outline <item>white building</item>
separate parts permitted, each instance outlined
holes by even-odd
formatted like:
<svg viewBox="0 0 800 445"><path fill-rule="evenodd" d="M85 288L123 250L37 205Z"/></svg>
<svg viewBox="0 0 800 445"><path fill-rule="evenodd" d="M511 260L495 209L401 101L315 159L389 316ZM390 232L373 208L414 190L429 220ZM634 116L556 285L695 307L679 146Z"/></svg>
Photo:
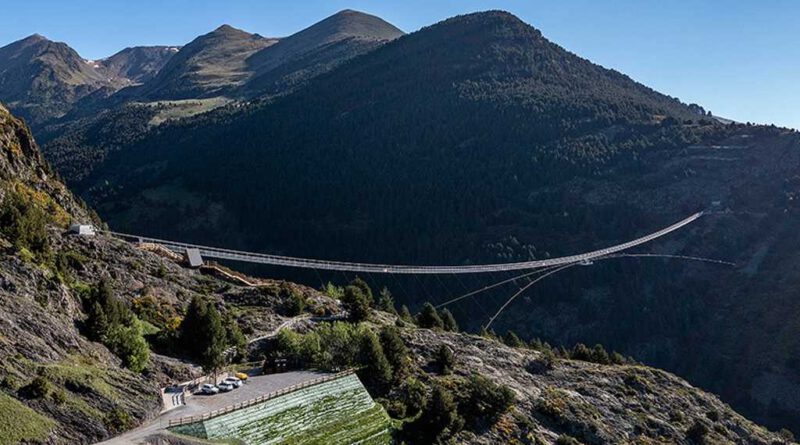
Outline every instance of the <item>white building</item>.
<svg viewBox="0 0 800 445"><path fill-rule="evenodd" d="M75 234L89 236L95 235L95 230L94 226L90 225L74 223L70 227L70 232Z"/></svg>

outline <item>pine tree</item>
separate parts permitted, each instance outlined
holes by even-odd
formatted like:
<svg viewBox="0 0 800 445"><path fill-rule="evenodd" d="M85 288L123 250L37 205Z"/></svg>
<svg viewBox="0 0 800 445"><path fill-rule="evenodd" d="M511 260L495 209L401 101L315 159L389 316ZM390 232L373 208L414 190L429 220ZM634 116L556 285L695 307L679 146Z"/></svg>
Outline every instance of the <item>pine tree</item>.
<svg viewBox="0 0 800 445"><path fill-rule="evenodd" d="M354 285L350 285L345 288L344 295L342 299L344 306L348 313L350 321L355 323L363 321L368 319L370 314L370 304L363 291L360 287Z"/></svg>
<svg viewBox="0 0 800 445"><path fill-rule="evenodd" d="M437 351L436 356L436 363L439 369L440 374L444 375L448 375L452 373L455 363L455 358L450 348L446 345L442 344Z"/></svg>
<svg viewBox="0 0 800 445"><path fill-rule="evenodd" d="M410 312L408 307L406 305L402 305L401 308L399 315L400 319L408 323L414 323L414 320Z"/></svg>
<svg viewBox="0 0 800 445"><path fill-rule="evenodd" d="M203 334L203 327L208 311L208 306L205 300L201 297L195 295L192 299L187 309L186 314L181 323L179 330L179 336L180 342L184 350L191 356L197 358L203 353L206 347Z"/></svg>
<svg viewBox="0 0 800 445"><path fill-rule="evenodd" d="M452 394L445 388L437 384L433 389L430 399L426 404L422 414L417 419L410 430L414 432L414 436L419 439L419 443L443 443L449 438L459 432L462 428L464 424L464 420L458 415L457 408L457 404Z"/></svg>
<svg viewBox="0 0 800 445"><path fill-rule="evenodd" d="M387 287L383 287L381 291L378 304L378 308L383 311L387 312L391 314L397 315L397 311L395 307L394 299L391 293Z"/></svg>
<svg viewBox="0 0 800 445"><path fill-rule="evenodd" d="M588 361L592 361L592 351L588 347L581 343L575 345L572 351L568 356L575 360Z"/></svg>
<svg viewBox="0 0 800 445"><path fill-rule="evenodd" d="M368 284L364 280L357 276L350 284L350 286L354 286L360 289L367 302L370 307L375 307L375 302L372 290Z"/></svg>
<svg viewBox="0 0 800 445"><path fill-rule="evenodd" d="M378 337L370 330L366 330L361 341L361 346L359 354L361 363L365 368L363 373L366 384L379 394L383 394L388 389L392 379L392 368L384 352Z"/></svg>
<svg viewBox="0 0 800 445"><path fill-rule="evenodd" d="M204 348L200 358L200 364L206 372L213 372L215 379L218 371L225 363L225 352L227 345L227 334L222 322L222 318L214 305L208 305L206 313L203 320L204 324L201 330L201 344Z"/></svg>
<svg viewBox="0 0 800 445"><path fill-rule="evenodd" d="M380 333L380 339L382 347L387 359L391 365L394 371L394 375L396 379L405 371L408 365L408 350L400 336L399 330L394 326L388 325L383 327Z"/></svg>
<svg viewBox="0 0 800 445"><path fill-rule="evenodd" d="M106 334L109 326L107 318L103 309L100 303L95 301L90 304L87 316L86 323L87 335L91 340L98 341L102 341Z"/></svg>
<svg viewBox="0 0 800 445"><path fill-rule="evenodd" d="M436 309L432 304L428 302L423 305L422 311L418 314L417 319L417 323L420 327L424 328L435 329L440 329L443 327L443 323Z"/></svg>
<svg viewBox="0 0 800 445"><path fill-rule="evenodd" d="M509 330L504 337L504 343L508 346L516 348L523 347L526 345L514 332Z"/></svg>
<svg viewBox="0 0 800 445"><path fill-rule="evenodd" d="M607 352L604 347L600 344L596 344L592 350L591 355L591 360L596 363L603 364L610 364L610 358Z"/></svg>
<svg viewBox="0 0 800 445"><path fill-rule="evenodd" d="M444 330L452 332L458 332L459 328L457 323L453 315L448 309L445 309L440 313L442 321Z"/></svg>

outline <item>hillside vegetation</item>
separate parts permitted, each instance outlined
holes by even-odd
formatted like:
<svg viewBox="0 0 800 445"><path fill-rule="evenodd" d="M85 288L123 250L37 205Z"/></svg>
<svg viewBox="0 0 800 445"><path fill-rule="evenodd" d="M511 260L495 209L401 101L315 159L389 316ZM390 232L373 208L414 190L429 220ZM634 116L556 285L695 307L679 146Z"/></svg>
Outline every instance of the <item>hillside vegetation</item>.
<svg viewBox="0 0 800 445"><path fill-rule="evenodd" d="M413 320L407 314L397 319L389 292L383 291L377 300L367 284L360 279L343 289L331 284L325 294L298 285L261 280L262 288L231 284L183 267L174 261L101 234L93 237L70 236L43 208L58 206L73 220L88 222L92 216L49 172L25 126L0 107L0 217L29 230L9 232L3 223L0 239L0 435L2 444L34 443L85 444L108 438L155 417L160 409L157 387L192 377L191 367L158 353L138 354L143 348L198 361L206 370L217 369L222 352L231 346L242 349L245 333L256 337L305 310L322 314L338 312L342 304L349 309L349 320L308 326L302 333L283 331L268 354L281 353L293 358L293 366L355 366L369 391L394 418L392 434L412 445L454 440L460 443L609 443L636 437L680 443L748 443L769 445L789 442L788 433L778 436L748 421L715 398L666 373L615 359L603 361L600 346L589 353L555 351L543 344L527 345L509 335L506 347L496 339L459 334L451 317L428 310ZM39 199L18 200L16 183L38 192ZM385 425L384 411L376 407L369 411L373 425ZM335 431L351 419L327 425ZM255 349L250 359L266 357ZM197 357L190 353L189 346L202 351ZM354 431L338 429L343 438ZM289 439L320 439L313 435ZM145 325L147 342L141 343Z"/></svg>
<svg viewBox="0 0 800 445"><path fill-rule="evenodd" d="M236 107L161 126L116 147L113 155L83 172L76 187L116 229L161 237L317 258L423 264L499 262L577 253L631 239L703 209L710 212L699 223L650 249L724 259L738 264L730 269L656 260L610 261L546 283L497 321L499 333L511 327L527 338L540 337L557 344L601 341L644 362L665 367L717 393L746 413L776 428L795 424L800 407L783 393L800 385L793 359L800 352L795 322L800 306L794 302L793 242L798 134L773 127L719 124L696 106L689 106L570 53L545 39L540 32L507 13L487 12L454 18L392 41L313 80L296 92L267 103ZM461 324L476 331L485 320L484 311L500 304L503 292L476 303L467 302L452 309ZM451 280L426 298L443 300L462 285ZM420 288L397 297L414 308L422 303ZM57 158L63 146L51 143L47 151ZM89 146L104 147L103 137L89 140Z"/></svg>

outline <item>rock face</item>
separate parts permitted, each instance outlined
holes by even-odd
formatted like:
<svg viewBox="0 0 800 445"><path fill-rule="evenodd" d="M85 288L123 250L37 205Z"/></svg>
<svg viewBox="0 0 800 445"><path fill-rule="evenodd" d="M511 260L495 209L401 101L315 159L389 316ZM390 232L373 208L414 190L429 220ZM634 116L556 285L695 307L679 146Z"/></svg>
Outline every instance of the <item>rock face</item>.
<svg viewBox="0 0 800 445"><path fill-rule="evenodd" d="M0 236L0 401L4 413L0 417L0 443L37 443L80 444L92 443L156 415L161 408L158 385L181 377L184 370L154 356L150 370L146 374L134 373L122 367L120 360L100 344L86 340L80 329L84 317L81 300L84 290L104 278L113 284L114 294L128 303L145 294L158 296L165 303L179 307L191 296L227 287L222 281L210 286L209 280L197 273L184 269L153 254L138 250L123 242L103 237L73 237L63 231L70 221L93 222L92 214L54 176L42 157L26 126L0 105L0 203L12 191L23 194L32 205L39 206L53 216L46 235L52 260L41 260L10 246L12 241ZM25 418L23 432L12 424ZM29 407L39 414L28 415Z"/></svg>
<svg viewBox="0 0 800 445"><path fill-rule="evenodd" d="M511 348L497 341L471 335L442 333L421 329L403 332L421 367L433 360L439 347L444 344L452 350L457 360L454 374L466 376L476 373L489 377L492 381L509 386L517 395L518 402L507 418L477 437L465 432L456 439L458 443L488 444L505 443L552 443L564 435L572 436L584 444L622 444L645 443L695 444L690 431L697 422L708 430L703 443L768 444L783 443L782 439L742 417L716 397L698 390L679 378L660 370L636 365L602 365L572 360L546 360L542 353L522 348ZM516 426L510 430L500 427L506 420Z"/></svg>

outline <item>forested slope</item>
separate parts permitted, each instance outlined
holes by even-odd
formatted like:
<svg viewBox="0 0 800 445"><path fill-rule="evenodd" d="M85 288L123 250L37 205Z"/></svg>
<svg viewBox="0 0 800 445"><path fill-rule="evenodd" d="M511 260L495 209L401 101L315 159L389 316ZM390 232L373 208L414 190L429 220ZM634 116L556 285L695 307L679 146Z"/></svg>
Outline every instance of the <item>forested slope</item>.
<svg viewBox="0 0 800 445"><path fill-rule="evenodd" d="M738 264L729 269L657 260L608 261L547 282L497 321L500 332L508 328L557 343L602 342L644 361L662 366L720 394L731 404L771 426L797 425L799 406L788 394L800 387L795 357L800 356L796 322L800 308L794 296L798 277L792 265L799 261L794 246L799 143L797 133L772 127L718 124L676 100L569 53L508 13L492 12L457 17L393 41L312 81L305 87L270 104L227 110L162 127L132 144L126 144L76 187L116 229L177 239L309 257L422 264L503 261L570 254L614 244L660 228L701 209L710 211L697 225L647 250L721 258ZM477 329L506 293L453 308L462 324ZM425 294L410 292L400 298L413 305L459 288L457 284Z"/></svg>

